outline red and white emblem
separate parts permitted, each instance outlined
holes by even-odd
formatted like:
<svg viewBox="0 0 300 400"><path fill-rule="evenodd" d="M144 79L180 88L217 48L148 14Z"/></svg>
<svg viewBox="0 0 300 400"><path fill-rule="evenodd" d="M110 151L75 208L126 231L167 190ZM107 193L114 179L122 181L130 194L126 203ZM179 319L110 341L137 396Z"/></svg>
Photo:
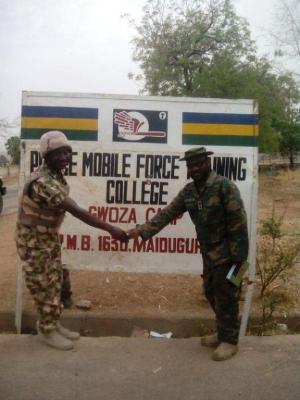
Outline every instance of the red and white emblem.
<svg viewBox="0 0 300 400"><path fill-rule="evenodd" d="M124 139L134 141L140 140L146 137L157 137L161 138L166 136L166 132L162 131L149 131L149 124L147 118L142 114L136 111L121 111L114 114L114 123L118 125L118 136Z"/></svg>

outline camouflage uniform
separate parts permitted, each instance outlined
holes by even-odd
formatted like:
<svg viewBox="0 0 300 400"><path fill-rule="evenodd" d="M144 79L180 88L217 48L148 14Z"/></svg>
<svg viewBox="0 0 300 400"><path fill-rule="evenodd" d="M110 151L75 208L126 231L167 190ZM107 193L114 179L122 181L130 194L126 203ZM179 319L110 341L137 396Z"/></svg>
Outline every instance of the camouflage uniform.
<svg viewBox="0 0 300 400"><path fill-rule="evenodd" d="M39 328L42 333L47 333L54 329L62 311L61 298L63 272L61 258L61 247L58 230L61 223L64 217L64 211L57 208L68 195L69 191L69 187L62 174L53 172L48 169L47 165L43 165L39 170L31 175L30 179L25 186L19 209L19 215L17 223L15 239L16 239L17 250L20 257L25 275L26 285L33 297L37 307L39 322Z"/></svg>
<svg viewBox="0 0 300 400"><path fill-rule="evenodd" d="M178 194L169 205L162 210L150 221L136 227L144 241L156 234L174 219L184 212L188 211L196 230L198 240L200 244L203 261L203 281L205 294L216 315L218 335L219 341L235 344L238 342L239 324L239 311L238 307L239 289L226 280L226 276L233 262L240 264L247 259L248 251L248 243L247 220L246 215L239 191L235 184L227 179L217 175L212 170L200 193L196 189L194 182L188 183Z"/></svg>

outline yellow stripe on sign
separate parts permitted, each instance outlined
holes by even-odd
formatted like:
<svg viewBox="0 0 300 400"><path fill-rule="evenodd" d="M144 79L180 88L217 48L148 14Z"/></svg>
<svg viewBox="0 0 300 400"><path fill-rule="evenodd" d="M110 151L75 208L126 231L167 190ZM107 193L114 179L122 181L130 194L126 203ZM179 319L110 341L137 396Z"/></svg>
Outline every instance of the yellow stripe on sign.
<svg viewBox="0 0 300 400"><path fill-rule="evenodd" d="M77 118L79 119L69 118L41 118L23 117L21 122L22 128L40 129L43 128L52 129L56 129L81 130L94 131L98 129L98 121L95 119L83 119Z"/></svg>
<svg viewBox="0 0 300 400"><path fill-rule="evenodd" d="M227 136L225 135L236 136L258 136L258 125L249 125L227 124L203 124L183 123L182 127L183 131L182 134L201 135L222 135Z"/></svg>

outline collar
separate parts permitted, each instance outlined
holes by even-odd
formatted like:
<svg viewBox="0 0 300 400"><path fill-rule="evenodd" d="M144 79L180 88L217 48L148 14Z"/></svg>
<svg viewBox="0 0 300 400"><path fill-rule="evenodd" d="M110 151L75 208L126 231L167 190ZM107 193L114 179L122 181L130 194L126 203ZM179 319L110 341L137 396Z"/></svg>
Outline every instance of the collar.
<svg viewBox="0 0 300 400"><path fill-rule="evenodd" d="M213 186L212 185L217 177L217 175L215 171L213 170L211 170L207 180L206 181L204 186L207 187Z"/></svg>
<svg viewBox="0 0 300 400"><path fill-rule="evenodd" d="M40 168L40 172L41 171L50 176L54 179L58 180L63 183L66 184L66 181L61 171L56 172L56 171L51 170L46 163L43 163Z"/></svg>

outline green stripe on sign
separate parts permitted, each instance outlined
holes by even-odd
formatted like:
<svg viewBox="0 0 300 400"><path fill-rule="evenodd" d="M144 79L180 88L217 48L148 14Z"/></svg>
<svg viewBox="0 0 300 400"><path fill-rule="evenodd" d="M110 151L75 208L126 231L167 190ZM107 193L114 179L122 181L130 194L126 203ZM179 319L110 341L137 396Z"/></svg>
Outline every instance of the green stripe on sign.
<svg viewBox="0 0 300 400"><path fill-rule="evenodd" d="M258 136L245 137L247 136L232 136L198 135L194 135L184 134L182 137L182 144L193 145L200 145L233 146L237 146L258 147Z"/></svg>
<svg viewBox="0 0 300 400"><path fill-rule="evenodd" d="M96 131L90 131L70 130L62 130L63 133L67 136L68 140L77 141L97 141L98 139L98 132ZM22 128L21 131L21 139L34 140L39 140L42 134L50 130L48 129L30 129Z"/></svg>

